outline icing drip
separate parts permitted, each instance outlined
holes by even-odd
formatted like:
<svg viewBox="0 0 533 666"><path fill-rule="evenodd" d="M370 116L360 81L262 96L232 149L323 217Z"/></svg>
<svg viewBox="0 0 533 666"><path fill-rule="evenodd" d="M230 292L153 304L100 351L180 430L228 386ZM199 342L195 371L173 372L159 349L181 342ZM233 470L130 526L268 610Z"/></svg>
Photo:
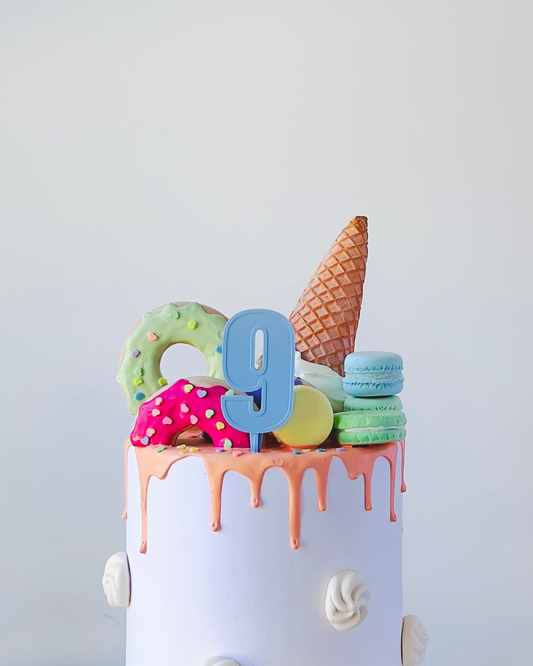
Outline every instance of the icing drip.
<svg viewBox="0 0 533 666"><path fill-rule="evenodd" d="M235 471L250 480L252 507L258 507L261 503L261 487L266 470L272 467L280 467L287 478L289 490L289 527L291 548L298 549L300 545L301 517L301 491L304 473L308 469L314 469L317 484L318 510L325 511L329 470L333 457L338 457L342 462L350 479L354 480L362 475L364 480L364 495L365 509L371 511L372 478L375 462L380 457L387 459L390 467L390 520L395 523L396 519L394 496L398 450L399 443L402 453L401 467L402 475L401 491L405 491L403 475L405 441L365 447L350 448L341 452L333 449L296 456L290 451L280 449L264 450L259 454L245 453L237 457L228 453L218 454L213 447L195 447L191 450L170 447L158 452L159 446L134 447L139 471L141 498L142 534L141 553L146 553L148 528L147 505L149 481L152 476L164 480L173 464L189 456L200 457L205 466L210 486L211 502L211 527L214 532L221 529L221 503L223 482L226 472ZM125 451L127 459L129 446L127 442Z"/></svg>

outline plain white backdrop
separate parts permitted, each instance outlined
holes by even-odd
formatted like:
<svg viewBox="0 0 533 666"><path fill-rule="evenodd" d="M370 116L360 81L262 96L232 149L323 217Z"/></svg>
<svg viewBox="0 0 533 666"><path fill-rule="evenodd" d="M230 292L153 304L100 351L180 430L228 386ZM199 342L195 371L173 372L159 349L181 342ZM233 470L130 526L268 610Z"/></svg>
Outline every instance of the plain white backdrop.
<svg viewBox="0 0 533 666"><path fill-rule="evenodd" d="M124 613L107 605L99 582L107 556L122 548L123 443L133 422L115 379L119 351L128 329L143 312L172 300L198 300L231 315L248 307L269 307L288 315L312 273L340 230L355 214L369 217L370 253L357 348L395 350L404 356L406 387L402 396L409 421L404 541L405 612L419 614L431 635L425 666L530 664L533 613L531 439L532 313L533 9L526 0L371 0L242 0L5 1L0 1L1 60L0 67L1 298L0 663L9 666L119 666L123 663ZM173 349L169 362L176 373L202 374L203 360Z"/></svg>

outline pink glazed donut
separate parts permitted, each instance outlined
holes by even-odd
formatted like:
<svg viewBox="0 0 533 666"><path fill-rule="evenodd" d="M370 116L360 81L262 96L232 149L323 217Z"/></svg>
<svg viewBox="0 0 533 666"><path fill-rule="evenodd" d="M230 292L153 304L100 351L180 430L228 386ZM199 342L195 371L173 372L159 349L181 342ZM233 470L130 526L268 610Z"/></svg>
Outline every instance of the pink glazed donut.
<svg viewBox="0 0 533 666"><path fill-rule="evenodd" d="M192 427L197 427L209 435L217 448L249 448L249 435L235 429L226 422L221 409L221 396L233 391L220 380L204 377L197 377L189 379L181 379L169 387L141 405L130 439L134 446L160 445L169 447L178 434Z"/></svg>

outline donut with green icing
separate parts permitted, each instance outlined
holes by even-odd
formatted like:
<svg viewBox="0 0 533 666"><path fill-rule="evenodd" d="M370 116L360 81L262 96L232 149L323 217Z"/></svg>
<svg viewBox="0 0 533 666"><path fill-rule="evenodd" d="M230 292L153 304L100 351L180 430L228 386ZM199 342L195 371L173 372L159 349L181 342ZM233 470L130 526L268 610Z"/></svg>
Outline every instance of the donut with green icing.
<svg viewBox="0 0 533 666"><path fill-rule="evenodd" d="M223 379L222 364L222 337L227 318L218 311L194 302L172 303L145 314L142 319L132 330L124 345L117 381L122 387L126 397L129 409L133 415L138 413L139 407L155 393L163 388L169 382L161 375L160 361L163 354L170 346L180 343L192 345L203 353L208 363L207 377Z"/></svg>

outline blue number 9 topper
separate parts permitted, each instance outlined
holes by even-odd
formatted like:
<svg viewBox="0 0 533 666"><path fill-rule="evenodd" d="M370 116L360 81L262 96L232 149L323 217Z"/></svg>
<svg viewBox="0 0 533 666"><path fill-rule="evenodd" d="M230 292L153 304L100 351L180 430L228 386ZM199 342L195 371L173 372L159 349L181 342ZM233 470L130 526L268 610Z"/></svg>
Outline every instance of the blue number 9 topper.
<svg viewBox="0 0 533 666"><path fill-rule="evenodd" d="M225 418L231 426L241 431L250 433L252 451L256 452L260 451L260 439L258 434L276 430L286 423L292 414L294 399L294 332L290 323L283 315L272 310L260 309L250 309L237 314L230 319L224 328L222 349L223 353L222 362L224 378L233 389L247 394L261 390L260 410L255 411L253 397L249 395L233 395L221 397L221 407ZM263 358L261 368L256 368L256 340L258 331L263 332Z"/></svg>

